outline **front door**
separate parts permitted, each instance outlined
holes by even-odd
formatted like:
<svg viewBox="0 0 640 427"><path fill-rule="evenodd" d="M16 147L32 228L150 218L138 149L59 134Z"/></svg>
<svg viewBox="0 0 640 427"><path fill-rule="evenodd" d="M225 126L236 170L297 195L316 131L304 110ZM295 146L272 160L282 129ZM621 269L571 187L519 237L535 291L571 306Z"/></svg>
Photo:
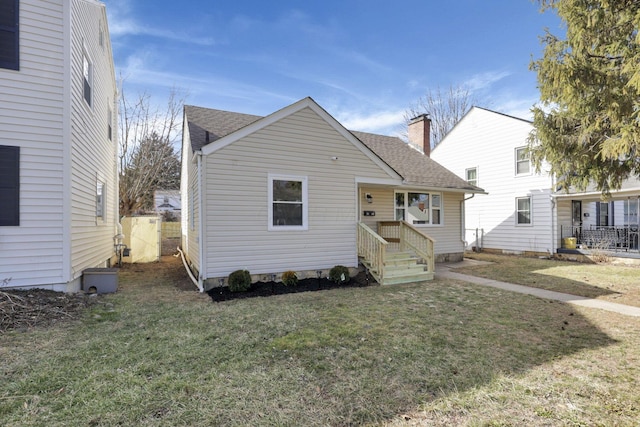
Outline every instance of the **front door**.
<svg viewBox="0 0 640 427"><path fill-rule="evenodd" d="M574 228L576 227L580 227L582 224L582 202L578 200L572 200L572 224Z"/></svg>

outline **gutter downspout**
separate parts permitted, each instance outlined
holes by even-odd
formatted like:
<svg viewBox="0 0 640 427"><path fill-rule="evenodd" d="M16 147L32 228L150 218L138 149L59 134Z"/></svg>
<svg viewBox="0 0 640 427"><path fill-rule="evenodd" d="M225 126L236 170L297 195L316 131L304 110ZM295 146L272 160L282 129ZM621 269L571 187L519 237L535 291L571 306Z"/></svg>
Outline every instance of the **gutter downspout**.
<svg viewBox="0 0 640 427"><path fill-rule="evenodd" d="M205 268L204 261L204 241L203 206L202 169L202 151L198 150L196 153L197 159L197 173L198 203L198 236L199 258L199 264L198 287L200 292L204 292L203 279L203 268Z"/></svg>
<svg viewBox="0 0 640 427"><path fill-rule="evenodd" d="M465 219L466 215L465 208L465 202L475 197L475 193L472 193L470 197L466 198L463 199L460 203L461 221L460 219L461 227L461 242L462 240L464 246L463 250L463 254L466 249L468 243L465 238L466 236L466 223ZM476 238L477 240L477 235Z"/></svg>
<svg viewBox="0 0 640 427"><path fill-rule="evenodd" d="M553 258L556 251L556 243L555 234L557 230L557 224L555 212L557 208L556 198L551 193L550 197L551 205L551 225L552 223L551 232L551 239L550 252L549 254L550 258Z"/></svg>

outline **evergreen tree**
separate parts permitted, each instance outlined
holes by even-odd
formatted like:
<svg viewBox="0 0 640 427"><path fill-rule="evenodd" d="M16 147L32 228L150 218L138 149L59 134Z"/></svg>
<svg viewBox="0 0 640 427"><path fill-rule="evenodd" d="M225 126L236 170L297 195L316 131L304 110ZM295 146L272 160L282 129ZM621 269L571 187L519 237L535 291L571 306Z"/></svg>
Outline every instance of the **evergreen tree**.
<svg viewBox="0 0 640 427"><path fill-rule="evenodd" d="M618 189L626 178L640 176L640 47L640 0L539 0L543 10L550 8L555 10L566 25L566 39L562 40L547 31L542 40L544 47L543 57L531 63L531 68L536 71L541 97L541 104L533 109L535 129L530 139L531 157L539 172L546 160L563 189L583 190L592 183L606 196L610 190Z"/></svg>

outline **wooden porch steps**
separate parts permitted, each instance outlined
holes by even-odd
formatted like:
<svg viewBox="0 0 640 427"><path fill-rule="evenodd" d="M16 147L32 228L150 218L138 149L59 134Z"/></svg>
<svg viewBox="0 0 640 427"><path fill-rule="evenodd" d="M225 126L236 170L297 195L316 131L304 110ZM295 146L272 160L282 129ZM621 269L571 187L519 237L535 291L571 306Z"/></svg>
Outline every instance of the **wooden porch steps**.
<svg viewBox="0 0 640 427"><path fill-rule="evenodd" d="M383 268L384 270L382 275L377 271L371 269L363 259L363 264L367 267L374 278L382 285L387 285L408 283L433 280L434 276L432 272L426 271L426 264L418 264L419 258L406 250L401 252L387 252Z"/></svg>

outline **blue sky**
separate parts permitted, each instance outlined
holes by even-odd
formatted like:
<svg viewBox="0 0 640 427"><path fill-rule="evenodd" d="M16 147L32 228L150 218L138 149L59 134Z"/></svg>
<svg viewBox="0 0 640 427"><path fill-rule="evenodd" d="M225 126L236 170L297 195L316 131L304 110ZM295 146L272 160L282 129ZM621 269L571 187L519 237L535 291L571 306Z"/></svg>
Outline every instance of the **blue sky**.
<svg viewBox="0 0 640 427"><path fill-rule="evenodd" d="M479 106L529 119L529 110L538 98L535 73L527 69L532 58L540 58L542 50L539 40L547 27L555 34L562 34L560 20L551 12L540 13L538 3L530 0L339 0L208 1L204 0L103 0L107 7L110 31L117 74L125 78L124 88L129 97L143 91L150 93L156 102L163 103L172 87L188 93L187 104L265 116L309 95L349 129L388 134L402 133L403 113L430 89L461 85L469 87Z"/></svg>

